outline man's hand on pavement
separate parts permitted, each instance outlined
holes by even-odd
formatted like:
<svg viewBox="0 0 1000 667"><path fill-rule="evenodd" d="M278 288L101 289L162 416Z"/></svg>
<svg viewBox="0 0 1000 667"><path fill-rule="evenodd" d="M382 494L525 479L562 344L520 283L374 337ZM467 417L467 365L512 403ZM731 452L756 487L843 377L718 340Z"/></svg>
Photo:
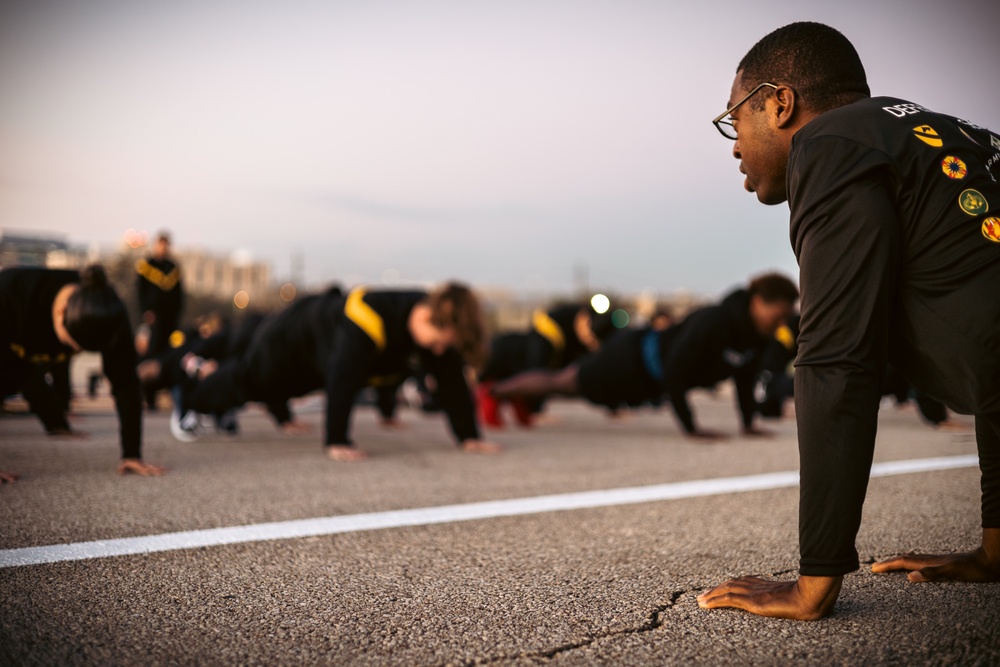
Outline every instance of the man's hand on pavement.
<svg viewBox="0 0 1000 667"><path fill-rule="evenodd" d="M758 615L799 620L817 620L830 614L841 589L842 577L817 577L801 576L795 581L773 581L752 577L743 577L726 582L698 596L698 605L705 609L728 608L738 608Z"/></svg>

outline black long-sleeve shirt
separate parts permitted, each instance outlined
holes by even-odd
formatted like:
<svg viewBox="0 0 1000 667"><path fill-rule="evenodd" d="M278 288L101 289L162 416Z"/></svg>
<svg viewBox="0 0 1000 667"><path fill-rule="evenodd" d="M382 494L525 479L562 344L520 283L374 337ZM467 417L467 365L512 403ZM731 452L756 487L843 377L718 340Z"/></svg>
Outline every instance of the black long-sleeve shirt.
<svg viewBox="0 0 1000 667"><path fill-rule="evenodd" d="M503 380L530 369L528 358L530 343L533 334L529 331L517 331L498 334L492 337L489 357L485 366L480 374L480 380L484 382Z"/></svg>
<svg viewBox="0 0 1000 667"><path fill-rule="evenodd" d="M883 97L863 100L818 116L795 134L789 156L787 180L791 220L791 242L800 266L802 320L795 383L801 467L800 512L800 570L803 575L835 576L858 568L855 544L874 450L881 377L888 360L915 385L958 412L984 415L1000 411L1000 220L1000 188L997 183L1000 138L970 123L936 113L902 100Z"/></svg>
<svg viewBox="0 0 1000 667"><path fill-rule="evenodd" d="M496 381L503 380L528 370L541 369L557 370L577 362L590 351L578 337L575 326L576 317L583 307L577 304L556 307L546 311L535 311L529 330L497 334L492 338L489 358L480 375L481 381Z"/></svg>
<svg viewBox="0 0 1000 667"><path fill-rule="evenodd" d="M27 363L40 365L61 359L66 360L74 351L57 339L52 320L53 301L60 290L67 285L81 282L77 271L34 268L11 268L0 271L0 347ZM141 454L141 396L136 369L136 357L127 316L123 316L117 331L108 336L108 347L100 350L104 373L110 381L120 424L122 458L139 458ZM38 396L43 404L32 406L48 428L68 428L64 412L48 402L57 400L53 392L41 392Z"/></svg>
<svg viewBox="0 0 1000 667"><path fill-rule="evenodd" d="M669 396L676 415L686 432L691 433L697 431L692 412L686 396L690 389L700 387L713 387L723 380L733 376L737 391L736 397L744 428L752 426L755 409L753 394L753 382L762 352L769 340L756 331L749 312L750 294L745 290L736 290L724 298L721 303L694 311L681 322L663 332L660 337L664 389Z"/></svg>
<svg viewBox="0 0 1000 667"><path fill-rule="evenodd" d="M183 290L179 266L169 258L160 259L152 256L137 261L135 266L137 274L136 282L140 311L151 311L155 313L158 320L162 318L165 326L169 328L175 326L179 318L183 305Z"/></svg>
<svg viewBox="0 0 1000 667"><path fill-rule="evenodd" d="M579 337L576 330L575 321L578 314L585 307L578 304L570 304L555 307L545 312L536 312L533 317L532 325L527 337L525 367L519 370L540 369L559 369L564 368L587 354L589 350Z"/></svg>
<svg viewBox="0 0 1000 667"><path fill-rule="evenodd" d="M464 376L464 364L459 353L452 348L439 357L417 346L409 333L408 320L414 306L428 297L426 293L415 291L374 291L350 295L344 302L345 313L338 327L326 374L327 407L325 444L351 444L349 436L349 421L356 394L374 377L409 375L412 357L416 357L420 366L435 378L439 402L448 416L453 433L459 442L479 437L471 394ZM367 317L351 317L359 311L368 313ZM362 305L352 304L352 298L357 299L359 294ZM378 324L360 325L359 321Z"/></svg>

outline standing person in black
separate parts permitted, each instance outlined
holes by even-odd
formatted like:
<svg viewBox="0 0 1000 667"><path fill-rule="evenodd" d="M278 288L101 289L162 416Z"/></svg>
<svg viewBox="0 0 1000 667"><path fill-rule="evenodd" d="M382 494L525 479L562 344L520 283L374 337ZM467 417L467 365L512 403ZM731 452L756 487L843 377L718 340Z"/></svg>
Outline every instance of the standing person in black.
<svg viewBox="0 0 1000 667"><path fill-rule="evenodd" d="M975 415L982 484L982 544L970 553L902 556L875 564L872 571L909 570L909 580L1000 581L1000 290L1000 184L1000 136L970 122L934 112L910 101L888 97L871 98L864 68L852 44L838 31L818 23L794 23L768 34L749 51L737 69L727 112L714 121L722 133L735 141L733 153L746 177L744 187L765 204L789 203L791 240L800 267L801 317L795 386L801 472L799 520L800 567L798 580L773 582L751 577L732 580L698 596L702 607L736 607L764 615L813 620L831 613L845 574L860 567L855 545L873 456L882 376L890 362L909 382L958 413Z"/></svg>
<svg viewBox="0 0 1000 667"><path fill-rule="evenodd" d="M0 396L21 391L50 436L81 436L70 428L63 405L52 386L45 381L45 373L53 364L66 363L71 355L82 350L100 351L102 358L103 371L110 381L119 419L122 457L117 471L121 474L132 472L145 476L162 474L164 470L141 460L141 401L131 329L125 307L109 283L101 266L91 266L81 272L35 268L12 268L0 271Z"/></svg>
<svg viewBox="0 0 1000 667"><path fill-rule="evenodd" d="M271 401L325 388L327 401L324 439L327 455L334 460L357 461L368 456L354 447L349 435L351 414L358 393L366 386L398 383L413 371L414 363L434 378L439 403L447 415L461 450L474 453L496 453L500 447L480 440L472 398L465 376L466 365L475 366L481 362L484 331L478 299L467 287L451 283L429 293L418 291L369 291L357 287L345 297L330 294L301 300L259 329L247 352L239 361L225 364L217 373L206 378L190 396L190 407L199 412L223 412L248 401Z"/></svg>
<svg viewBox="0 0 1000 667"><path fill-rule="evenodd" d="M730 377L735 379L737 400L744 435L762 435L753 423L756 406L753 396L753 385L762 352L791 313L798 296L798 290L788 278L774 273L755 277L747 288L734 291L719 304L696 310L679 323L660 331L649 327L618 332L596 352L561 371L529 371L497 384L492 390L496 395L505 398L516 396L581 395L591 402L615 410L623 406L636 406L668 396L684 433L693 438L707 440L721 438L722 434L697 426L686 395L691 389L712 387Z"/></svg>
<svg viewBox="0 0 1000 667"><path fill-rule="evenodd" d="M142 323L149 328L147 347L141 354L144 359L154 359L167 349L170 334L177 329L183 305L183 289L179 267L170 255L170 236L165 232L161 232L156 239L151 255L136 262L136 286ZM145 384L144 393L147 406L152 410L156 409L155 401L158 387L153 384Z"/></svg>
<svg viewBox="0 0 1000 667"><path fill-rule="evenodd" d="M492 338L488 360L480 376L476 391L478 407L482 421L487 425L502 429L503 423L500 411L501 399L491 391L495 384L529 370L561 370L593 352L615 331L608 312L597 313L591 305L565 304L546 311L538 310L533 313L530 330L523 332L506 332ZM520 397L509 398L517 420L523 426L532 426L535 415L543 409L543 400L538 397L530 401Z"/></svg>

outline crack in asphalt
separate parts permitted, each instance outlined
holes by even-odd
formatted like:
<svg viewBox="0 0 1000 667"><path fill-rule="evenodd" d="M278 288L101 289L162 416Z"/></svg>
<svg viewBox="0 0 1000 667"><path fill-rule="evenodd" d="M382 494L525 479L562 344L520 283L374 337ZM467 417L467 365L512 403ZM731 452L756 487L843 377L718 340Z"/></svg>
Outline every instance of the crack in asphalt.
<svg viewBox="0 0 1000 667"><path fill-rule="evenodd" d="M672 592L668 601L653 608L644 623L638 626L594 634L578 641L570 642L545 650L525 651L505 655L481 657L458 662L447 661L446 666L472 667L495 664L518 659L533 659L547 661L561 654L587 647L602 639L654 631L663 625L665 612L674 608L681 597L686 594L698 592L706 589L699 587ZM779 577L799 572L797 567L770 573L769 577Z"/></svg>
<svg viewBox="0 0 1000 667"><path fill-rule="evenodd" d="M526 651L500 656L482 657L457 663L448 663L449 665L456 664L462 667L471 667L494 664L515 659L534 659L549 660L560 654L586 647L600 640L617 636L623 636L653 631L662 626L664 622L663 614L675 606L679 598L685 594L699 589L674 591L667 602L653 608L648 615L646 621L638 626L594 634L578 641L570 642L546 650Z"/></svg>

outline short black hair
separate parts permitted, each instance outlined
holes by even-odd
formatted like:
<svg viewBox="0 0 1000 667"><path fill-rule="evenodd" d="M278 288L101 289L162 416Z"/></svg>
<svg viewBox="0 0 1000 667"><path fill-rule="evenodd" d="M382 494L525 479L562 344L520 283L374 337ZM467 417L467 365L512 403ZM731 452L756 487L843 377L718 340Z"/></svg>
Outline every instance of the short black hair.
<svg viewBox="0 0 1000 667"><path fill-rule="evenodd" d="M755 44L740 62L736 72L742 71L742 83L748 92L763 82L788 85L796 91L811 110L821 113L871 96L865 71L857 51L849 40L834 28L816 22L797 22L782 27L770 33ZM748 102L760 110L766 96Z"/></svg>
<svg viewBox="0 0 1000 667"><path fill-rule="evenodd" d="M64 326L74 340L85 350L98 351L109 349L118 343L118 338L130 330L126 308L114 289L109 283L103 267L99 265L91 265L81 271L80 287L68 299L64 316Z"/></svg>
<svg viewBox="0 0 1000 667"><path fill-rule="evenodd" d="M799 299L799 291L794 282L784 275L776 272L759 275L752 279L748 290L751 296L758 295L767 303L784 302L793 304Z"/></svg>

